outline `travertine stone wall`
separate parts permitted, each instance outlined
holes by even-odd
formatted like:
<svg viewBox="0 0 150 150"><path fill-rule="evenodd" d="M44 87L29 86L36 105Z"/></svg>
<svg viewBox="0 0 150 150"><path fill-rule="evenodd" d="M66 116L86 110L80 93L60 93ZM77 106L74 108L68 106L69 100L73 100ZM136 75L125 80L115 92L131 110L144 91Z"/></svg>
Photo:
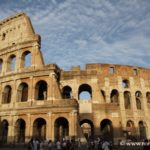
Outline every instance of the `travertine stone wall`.
<svg viewBox="0 0 150 150"><path fill-rule="evenodd" d="M87 64L83 70L78 66L67 71L60 69L57 65L53 64L45 65L43 59L40 49L40 37L35 33L29 18L23 12L12 17L10 17L0 22L0 123L0 140L7 142L27 142L33 135L36 131L39 138L53 139L62 138L62 136L76 138L84 138L84 135L89 137L92 136L96 137L104 134L103 128L108 129L114 140L118 140L120 138L125 138L125 134L143 138L145 132L148 139L150 136L150 119L149 115L150 111L150 101L147 96L150 91L150 70L148 69L138 67L108 64ZM125 92L130 93L128 97L130 100L131 109L125 109ZM25 54L29 53L31 54L31 63L29 67L24 66L25 62ZM80 128L85 123L90 124L90 129L87 133L86 129ZM80 97L82 92L86 92L90 95L88 98ZM141 109L137 109L138 98L140 101L139 106L140 104ZM16 66L14 70L10 70L11 64ZM24 94L28 100L22 101ZM12 60L15 56L16 62L13 64ZM37 132L36 128L40 129L40 133ZM4 102L9 99L10 99L10 102Z"/></svg>

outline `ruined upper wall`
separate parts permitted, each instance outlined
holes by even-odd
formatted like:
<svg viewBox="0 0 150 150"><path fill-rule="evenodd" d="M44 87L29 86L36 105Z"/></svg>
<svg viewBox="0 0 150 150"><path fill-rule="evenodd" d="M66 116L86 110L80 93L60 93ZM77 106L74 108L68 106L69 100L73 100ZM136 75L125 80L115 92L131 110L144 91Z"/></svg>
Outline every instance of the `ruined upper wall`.
<svg viewBox="0 0 150 150"><path fill-rule="evenodd" d="M44 66L44 62L42 54L40 50L40 36L35 33L33 27L29 18L25 13L20 13L13 16L12 16L0 22L0 76L5 76L8 74L16 73L25 71L26 70L34 70L38 68L42 68Z"/></svg>
<svg viewBox="0 0 150 150"><path fill-rule="evenodd" d="M25 42L33 40L39 40L37 35L35 33L29 18L24 13L20 13L13 16L12 16L0 22L0 50L7 47L18 44L18 43Z"/></svg>
<svg viewBox="0 0 150 150"><path fill-rule="evenodd" d="M110 64L102 64L97 63L93 64L87 64L85 67L85 69L81 69L80 66L73 67L71 70L67 71L63 71L62 76L62 78L69 77L67 78L72 77L73 79L73 76L90 75L100 75L102 77L117 77L115 76L130 77L137 78L142 77L142 78L150 80L150 69L148 69L140 67L130 66L126 65Z"/></svg>

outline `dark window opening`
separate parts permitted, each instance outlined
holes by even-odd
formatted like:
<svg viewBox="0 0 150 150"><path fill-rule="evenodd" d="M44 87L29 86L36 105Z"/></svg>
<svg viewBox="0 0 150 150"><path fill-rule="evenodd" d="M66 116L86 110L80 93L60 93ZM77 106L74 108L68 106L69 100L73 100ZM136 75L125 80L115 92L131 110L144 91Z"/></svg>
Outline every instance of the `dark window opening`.
<svg viewBox="0 0 150 150"><path fill-rule="evenodd" d="M31 52L29 51L25 51L22 56L22 67L30 67L31 65L31 57L32 59Z"/></svg>
<svg viewBox="0 0 150 150"><path fill-rule="evenodd" d="M140 138L141 140L146 139L147 139L146 132L146 123L145 125L143 121L139 121L139 128Z"/></svg>
<svg viewBox="0 0 150 150"><path fill-rule="evenodd" d="M127 138L129 139L136 134L136 129L134 125L134 122L130 120L128 120L126 126L127 130L126 128L127 132Z"/></svg>
<svg viewBox="0 0 150 150"><path fill-rule="evenodd" d="M46 122L43 118L39 118L35 120L33 124L33 137L34 137L40 140L46 140Z"/></svg>
<svg viewBox="0 0 150 150"><path fill-rule="evenodd" d="M80 124L83 134L87 140L89 139L93 139L94 137L94 126L92 122L93 121L91 121L87 119L83 120L80 122Z"/></svg>
<svg viewBox="0 0 150 150"><path fill-rule="evenodd" d="M47 83L44 81L39 81L36 85L36 94L35 92L36 96L36 99L39 100L46 100L47 98Z"/></svg>
<svg viewBox="0 0 150 150"><path fill-rule="evenodd" d="M146 93L147 103L150 103L150 92L148 92Z"/></svg>
<svg viewBox="0 0 150 150"><path fill-rule="evenodd" d="M5 40L6 37L6 33L3 33L2 36L2 40Z"/></svg>
<svg viewBox="0 0 150 150"><path fill-rule="evenodd" d="M91 100L92 98L92 91L91 87L87 84L83 84L81 85L80 85L78 93L79 100Z"/></svg>
<svg viewBox="0 0 150 150"><path fill-rule="evenodd" d="M2 102L4 104L9 104L11 102L12 90L10 86L6 86L4 89L3 93Z"/></svg>
<svg viewBox="0 0 150 150"><path fill-rule="evenodd" d="M110 140L108 141L113 141L113 128L112 121L108 119L105 119L101 121L100 126L100 130L103 138Z"/></svg>
<svg viewBox="0 0 150 150"><path fill-rule="evenodd" d="M16 123L15 130L15 135L16 133L15 138L16 141L14 142L20 143L24 143L25 141L25 129L26 125L24 120L22 119L18 119Z"/></svg>
<svg viewBox="0 0 150 150"><path fill-rule="evenodd" d="M137 109L141 110L142 108L141 102L142 100L142 96L141 92L137 91L135 94L136 100L136 105Z"/></svg>
<svg viewBox="0 0 150 150"><path fill-rule="evenodd" d="M118 101L119 97L119 94L117 90L112 90L110 97L111 101L111 103L119 103L119 99Z"/></svg>
<svg viewBox="0 0 150 150"><path fill-rule="evenodd" d="M69 86L65 86L64 88L63 86L62 92L63 90L62 95L62 96L64 99L68 99L72 98L72 90Z"/></svg>
<svg viewBox="0 0 150 150"><path fill-rule="evenodd" d="M104 90L101 90L101 94L104 101L106 101L106 97L105 92Z"/></svg>
<svg viewBox="0 0 150 150"><path fill-rule="evenodd" d="M1 60L0 58L0 74L2 72L3 62L2 58Z"/></svg>
<svg viewBox="0 0 150 150"><path fill-rule="evenodd" d="M8 139L8 129L9 125L7 120L3 120L1 123L1 127L0 125L1 131L0 129L1 133L1 142L4 144L6 144Z"/></svg>
<svg viewBox="0 0 150 150"><path fill-rule="evenodd" d="M8 65L7 63L8 67L7 70L10 71L15 71L16 65L16 56L15 55L11 55L8 60Z"/></svg>
<svg viewBox="0 0 150 150"><path fill-rule="evenodd" d="M18 89L18 101L24 102L28 100L28 85L25 83L21 83Z"/></svg>
<svg viewBox="0 0 150 150"><path fill-rule="evenodd" d="M60 140L60 141L65 138L69 136L69 124L67 119L62 117L61 117L56 120L54 125L55 129L55 139Z"/></svg>
<svg viewBox="0 0 150 150"><path fill-rule="evenodd" d="M125 109L131 109L131 96L130 92L126 91L124 93L124 99Z"/></svg>
<svg viewBox="0 0 150 150"><path fill-rule="evenodd" d="M122 81L122 87L125 88L129 88L130 87L129 82L129 81L125 79L125 80Z"/></svg>

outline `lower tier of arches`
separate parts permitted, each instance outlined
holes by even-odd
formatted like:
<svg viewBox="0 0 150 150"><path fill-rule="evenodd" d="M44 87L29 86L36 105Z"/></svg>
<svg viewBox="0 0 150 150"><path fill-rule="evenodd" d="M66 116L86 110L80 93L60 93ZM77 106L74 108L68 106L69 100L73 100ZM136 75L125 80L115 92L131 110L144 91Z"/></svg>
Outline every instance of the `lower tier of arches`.
<svg viewBox="0 0 150 150"><path fill-rule="evenodd" d="M120 126L116 126L116 121L112 120L109 118L104 118L96 121L96 122L92 120L93 119L79 117L76 112L70 112L72 113L60 114L52 114L30 115L15 116L11 118L6 116L4 117L0 116L0 142L5 143L9 143L13 142L18 143L25 143L27 142L33 137L37 138L41 140L62 140L65 138L81 138L88 140L92 138L93 139L100 137L106 138L108 140L113 141L117 139L124 138L128 138L133 140L137 138L138 140L142 140L147 138L149 137L148 133L148 127L145 121L141 120L137 122L137 124L134 123L134 120L127 120L125 128L120 125Z"/></svg>

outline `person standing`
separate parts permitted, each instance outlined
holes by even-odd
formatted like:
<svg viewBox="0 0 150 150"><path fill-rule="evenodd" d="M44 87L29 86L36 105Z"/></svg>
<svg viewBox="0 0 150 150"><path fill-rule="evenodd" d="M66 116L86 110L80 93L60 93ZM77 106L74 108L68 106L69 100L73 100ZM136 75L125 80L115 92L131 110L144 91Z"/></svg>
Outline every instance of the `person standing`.
<svg viewBox="0 0 150 150"><path fill-rule="evenodd" d="M48 150L52 150L52 141L50 139L48 142Z"/></svg>
<svg viewBox="0 0 150 150"><path fill-rule="evenodd" d="M56 142L56 146L57 150L61 150L61 144L59 140Z"/></svg>

